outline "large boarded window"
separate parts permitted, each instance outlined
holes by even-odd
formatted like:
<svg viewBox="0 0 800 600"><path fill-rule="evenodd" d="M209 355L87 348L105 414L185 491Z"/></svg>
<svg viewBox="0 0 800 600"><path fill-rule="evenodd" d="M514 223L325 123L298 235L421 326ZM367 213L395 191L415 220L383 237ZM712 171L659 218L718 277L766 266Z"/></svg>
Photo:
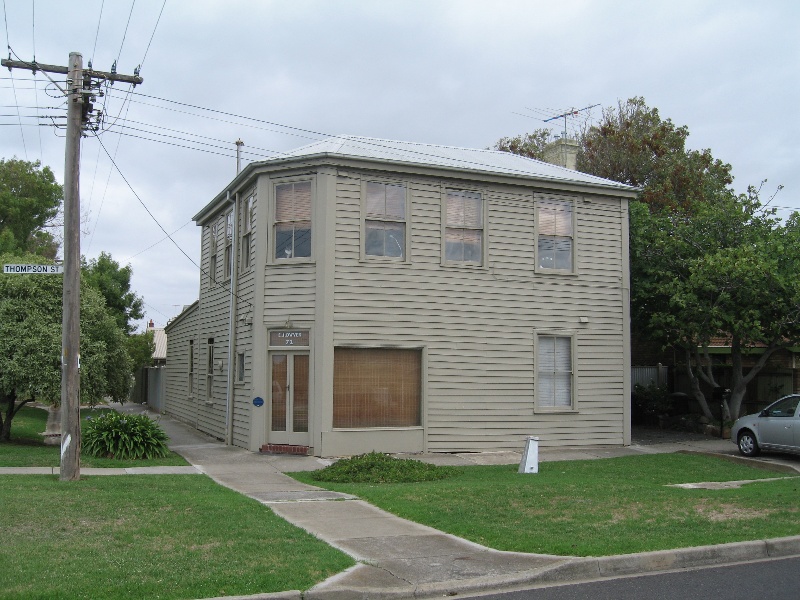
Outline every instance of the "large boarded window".
<svg viewBox="0 0 800 600"><path fill-rule="evenodd" d="M561 409L573 409L573 373L572 338L567 336L558 336L538 335L537 399L538 408Z"/></svg>
<svg viewBox="0 0 800 600"><path fill-rule="evenodd" d="M370 349L336 348L334 356L333 428L412 427L421 425L421 352L417 350L393 349Z"/></svg>
<svg viewBox="0 0 800 600"><path fill-rule="evenodd" d="M448 189L446 198L445 235L445 260L449 262L457 262L482 263L483 255L484 221L483 216L483 203L481 194L476 192L453 190Z"/></svg>
<svg viewBox="0 0 800 600"><path fill-rule="evenodd" d="M311 233L312 229L311 208L311 181L293 183L277 185L275 189L275 260L281 260L307 257L311 257Z"/></svg>

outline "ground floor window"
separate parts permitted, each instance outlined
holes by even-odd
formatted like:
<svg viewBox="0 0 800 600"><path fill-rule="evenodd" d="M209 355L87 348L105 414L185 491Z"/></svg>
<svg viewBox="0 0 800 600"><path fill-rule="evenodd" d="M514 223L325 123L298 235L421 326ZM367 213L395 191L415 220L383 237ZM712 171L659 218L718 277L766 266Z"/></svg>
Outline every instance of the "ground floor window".
<svg viewBox="0 0 800 600"><path fill-rule="evenodd" d="M421 351L401 349L376 349L336 348L334 356L333 428L409 427L421 425Z"/></svg>
<svg viewBox="0 0 800 600"><path fill-rule="evenodd" d="M567 336L538 335L537 365L537 403L539 408L556 409L573 409L573 375L572 338Z"/></svg>

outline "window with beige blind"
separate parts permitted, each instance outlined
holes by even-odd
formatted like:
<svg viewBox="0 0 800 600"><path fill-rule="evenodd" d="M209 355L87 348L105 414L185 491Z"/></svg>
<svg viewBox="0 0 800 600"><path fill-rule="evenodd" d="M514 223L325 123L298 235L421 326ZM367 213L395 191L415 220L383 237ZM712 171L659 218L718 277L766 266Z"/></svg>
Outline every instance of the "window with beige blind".
<svg viewBox="0 0 800 600"><path fill-rule="evenodd" d="M311 181L276 185L275 189L274 252L275 260L283 260L295 258L306 258L311 256L312 211L311 186Z"/></svg>
<svg viewBox="0 0 800 600"><path fill-rule="evenodd" d="M416 427L421 425L421 351L410 349L384 349L336 348L334 352L334 375L333 428L344 428Z"/></svg>
<svg viewBox="0 0 800 600"><path fill-rule="evenodd" d="M444 253L446 262L458 262L482 264L483 260L484 228L484 217L483 200L481 194L477 192L453 190L448 189L446 193L445 208L445 249Z"/></svg>
<svg viewBox="0 0 800 600"><path fill-rule="evenodd" d="M537 246L538 253L537 262L537 268L541 270L552 270L566 272L574 272L574 233L573 202L568 200L547 200L539 203L537 207L537 231L538 235Z"/></svg>
<svg viewBox="0 0 800 600"><path fill-rule="evenodd" d="M574 378L573 365L573 338L569 336L537 335L537 363L536 398L537 408L544 409L553 409L570 410L574 408L573 399Z"/></svg>
<svg viewBox="0 0 800 600"><path fill-rule="evenodd" d="M364 232L364 255L369 256L376 256L403 259L406 253L406 187L402 185L368 181L366 185Z"/></svg>

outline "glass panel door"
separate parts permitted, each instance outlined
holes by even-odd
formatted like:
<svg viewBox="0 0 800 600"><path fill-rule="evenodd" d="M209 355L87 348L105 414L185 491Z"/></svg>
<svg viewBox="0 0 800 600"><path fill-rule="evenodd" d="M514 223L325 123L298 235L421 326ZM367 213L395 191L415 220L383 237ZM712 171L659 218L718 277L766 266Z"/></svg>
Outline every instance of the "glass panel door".
<svg viewBox="0 0 800 600"><path fill-rule="evenodd" d="M294 385L292 397L292 428L294 432L308 432L309 385L309 355L302 355L298 354L293 356Z"/></svg>
<svg viewBox="0 0 800 600"><path fill-rule="evenodd" d="M292 353L271 353L270 357L271 377L271 409L269 443L301 445L308 445L309 415L309 385L310 371L308 354Z"/></svg>

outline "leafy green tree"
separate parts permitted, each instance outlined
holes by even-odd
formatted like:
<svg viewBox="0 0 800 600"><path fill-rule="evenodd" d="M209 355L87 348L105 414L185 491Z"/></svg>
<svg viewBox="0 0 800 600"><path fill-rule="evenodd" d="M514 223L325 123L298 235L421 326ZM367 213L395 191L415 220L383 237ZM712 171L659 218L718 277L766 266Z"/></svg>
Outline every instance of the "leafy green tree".
<svg viewBox="0 0 800 600"><path fill-rule="evenodd" d="M0 403L5 404L4 413L0 411L0 441L7 441L10 437L12 420L22 406L32 401L56 405L60 403L61 375L62 278L57 276L0 274ZM114 318L106 309L103 297L93 287L81 282L80 394L82 403L93 404L107 396L119 401L126 399L130 383L130 362L125 345L125 339ZM7 255L0 255L0 263L41 263L41 257L30 255Z"/></svg>
<svg viewBox="0 0 800 600"><path fill-rule="evenodd" d="M502 138L495 143L493 149L512 153L534 159L540 160L544 160L544 153L545 147L555 139L551 130L546 128L540 128L528 133L513 137L506 137Z"/></svg>
<svg viewBox="0 0 800 600"><path fill-rule="evenodd" d="M58 250L58 242L45 228L57 215L63 199L63 191L49 167L42 167L39 162L30 162L14 159L0 159L0 252L30 252L47 258L54 259Z"/></svg>
<svg viewBox="0 0 800 600"><path fill-rule="evenodd" d="M663 120L657 109L648 107L642 97L634 97L613 107L606 108L598 125L588 128L581 137L577 161L577 170L641 188L640 200L655 210L662 208L675 208L688 209L694 202L711 201L718 193L723 193L732 182L731 166L713 158L709 149L698 151L685 148L689 132L686 126L677 126L669 119Z"/></svg>
<svg viewBox="0 0 800 600"><path fill-rule="evenodd" d="M100 256L87 262L83 261L82 269L84 279L102 294L105 299L106 304L116 320L119 327L127 334L131 334L136 328L132 321L143 318L143 299L131 291L131 283L132 269L129 264L122 268L107 252L101 252Z"/></svg>
<svg viewBox="0 0 800 600"><path fill-rule="evenodd" d="M712 415L700 385L701 379L714 388L721 387L715 376L709 348L720 337L729 345L732 371L730 399L723 406L723 417L729 420L739 415L746 388L777 350L800 344L800 277L796 269L800 261L800 217L796 212L785 224L776 218L773 211L762 207L757 190L753 188L739 197L729 192L713 202L699 202L688 210L651 211L641 203L631 207L631 249L632 309L635 319L651 337L682 350L684 367L691 383L693 393L707 418ZM745 368L748 356L754 364Z"/></svg>
<svg viewBox="0 0 800 600"><path fill-rule="evenodd" d="M153 365L153 354L155 350L154 335L153 331L146 331L142 333L129 335L126 339L126 344L129 355L131 359L131 368L134 373L144 367L149 367Z"/></svg>

